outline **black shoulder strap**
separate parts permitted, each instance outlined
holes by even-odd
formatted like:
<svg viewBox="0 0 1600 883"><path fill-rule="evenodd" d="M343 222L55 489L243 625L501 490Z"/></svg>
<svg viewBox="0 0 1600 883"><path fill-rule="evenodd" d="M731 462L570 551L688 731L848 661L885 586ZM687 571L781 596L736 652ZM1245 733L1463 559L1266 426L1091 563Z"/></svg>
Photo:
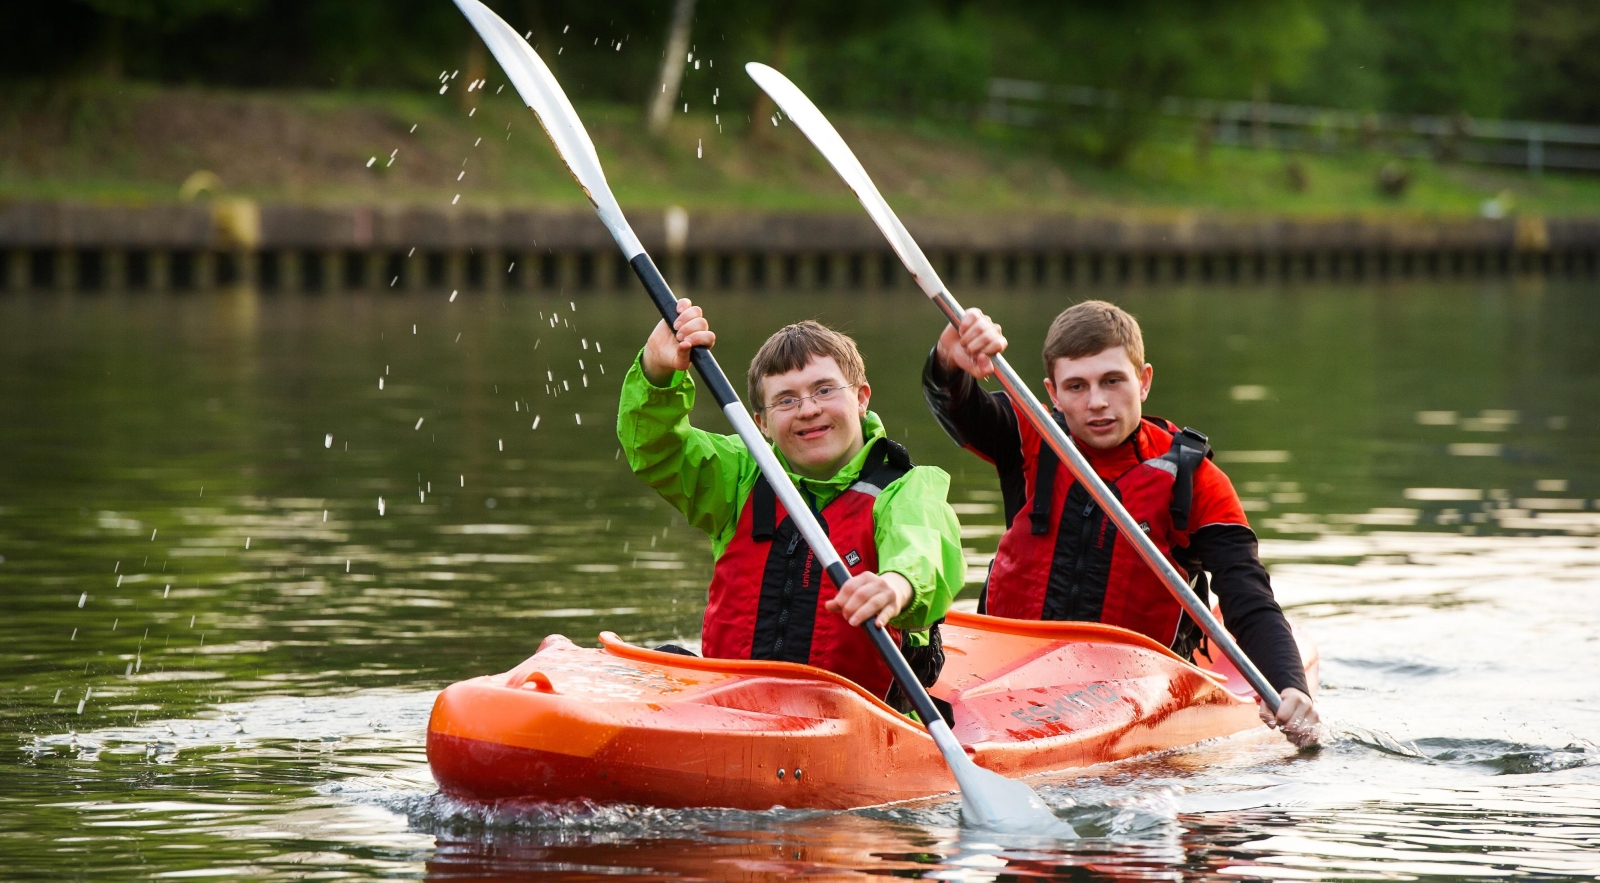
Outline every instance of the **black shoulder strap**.
<svg viewBox="0 0 1600 883"><path fill-rule="evenodd" d="M1048 535L1054 512L1053 493L1055 478L1060 465L1059 457L1042 436L1037 456L1034 486L1034 504L1030 514L1030 526L1032 535ZM1059 413L1052 409L1051 418L1066 432L1066 426Z"/></svg>
<svg viewBox="0 0 1600 883"><path fill-rule="evenodd" d="M893 440L885 437L874 443L862 468L858 481L871 485L881 491L906 474L915 466L905 448Z"/></svg>
<svg viewBox="0 0 1600 883"><path fill-rule="evenodd" d="M1036 460L1036 468L1034 484L1034 504L1030 513L1031 531L1033 535L1047 535L1051 524L1053 509L1053 491L1056 473L1059 467L1059 459L1055 451L1041 440Z"/></svg>
<svg viewBox="0 0 1600 883"><path fill-rule="evenodd" d="M775 516L776 500L775 493L763 475L758 475L748 505L752 506L752 529L751 536L753 540L769 541L775 536Z"/></svg>
<svg viewBox="0 0 1600 883"><path fill-rule="evenodd" d="M1170 506L1170 513L1174 528L1178 530L1187 530L1193 495L1193 476L1202 461L1212 455L1207 436L1194 429L1186 427L1174 433L1169 451L1161 458L1171 461L1176 467L1175 478Z"/></svg>

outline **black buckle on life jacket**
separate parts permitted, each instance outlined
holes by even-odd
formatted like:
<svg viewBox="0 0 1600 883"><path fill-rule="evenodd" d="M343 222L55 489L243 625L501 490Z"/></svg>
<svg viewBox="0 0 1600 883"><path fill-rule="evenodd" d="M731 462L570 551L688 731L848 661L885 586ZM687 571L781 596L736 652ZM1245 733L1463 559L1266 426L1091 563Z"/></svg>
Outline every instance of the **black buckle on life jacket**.
<svg viewBox="0 0 1600 883"><path fill-rule="evenodd" d="M897 442L886 437L876 441L863 464L859 479L883 490L915 467L907 450ZM750 499L752 521L751 538L760 541L770 541L776 536L776 494L764 476L758 474Z"/></svg>

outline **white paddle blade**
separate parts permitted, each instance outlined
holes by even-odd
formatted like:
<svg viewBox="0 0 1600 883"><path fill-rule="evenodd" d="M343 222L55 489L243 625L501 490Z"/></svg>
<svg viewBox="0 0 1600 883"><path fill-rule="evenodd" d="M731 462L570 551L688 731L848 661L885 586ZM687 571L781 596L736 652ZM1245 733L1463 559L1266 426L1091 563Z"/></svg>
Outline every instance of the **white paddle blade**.
<svg viewBox="0 0 1600 883"><path fill-rule="evenodd" d="M517 92L534 113L574 178L594 205L599 216L630 260L642 253L643 249L627 223L606 180L594 146L569 100L545 64L518 32L478 0L454 0L457 5L505 71Z"/></svg>
<svg viewBox="0 0 1600 883"><path fill-rule="evenodd" d="M808 97L783 74L766 65L752 62L745 65L746 71L824 156L846 182L924 292L930 297L936 297L943 289L943 285L926 256L882 196L857 158L827 119Z"/></svg>
<svg viewBox="0 0 1600 883"><path fill-rule="evenodd" d="M1078 835L1071 825L1059 818L1030 787L1019 781L1013 780L970 763L954 768L962 794L962 816L964 821L973 826L1016 833L1020 832L1059 839L1076 839Z"/></svg>

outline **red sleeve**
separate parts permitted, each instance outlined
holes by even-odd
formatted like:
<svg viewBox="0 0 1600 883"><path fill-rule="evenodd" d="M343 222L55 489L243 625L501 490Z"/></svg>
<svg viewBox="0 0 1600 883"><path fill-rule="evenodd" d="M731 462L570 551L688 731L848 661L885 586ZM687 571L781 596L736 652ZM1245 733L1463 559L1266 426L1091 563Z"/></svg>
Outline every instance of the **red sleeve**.
<svg viewBox="0 0 1600 883"><path fill-rule="evenodd" d="M1207 526L1223 524L1250 527L1239 498L1228 476L1208 458L1201 462L1194 475L1193 494L1187 531L1192 532Z"/></svg>

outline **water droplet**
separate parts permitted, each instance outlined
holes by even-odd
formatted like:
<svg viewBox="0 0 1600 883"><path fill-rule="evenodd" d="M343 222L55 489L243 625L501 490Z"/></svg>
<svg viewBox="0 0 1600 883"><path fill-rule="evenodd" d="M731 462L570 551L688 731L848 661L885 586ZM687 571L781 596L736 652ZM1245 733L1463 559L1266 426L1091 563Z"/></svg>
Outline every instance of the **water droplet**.
<svg viewBox="0 0 1600 883"><path fill-rule="evenodd" d="M532 429L536 430L538 427L541 419L541 415L536 415L531 427Z"/></svg>
<svg viewBox="0 0 1600 883"><path fill-rule="evenodd" d="M498 439L498 449L503 453L503 439Z"/></svg>
<svg viewBox="0 0 1600 883"><path fill-rule="evenodd" d="M333 435L330 433L325 435L325 449L330 449L333 442Z"/></svg>
<svg viewBox="0 0 1600 883"><path fill-rule="evenodd" d="M460 194L458 192L453 199L451 204L454 205L458 203L460 198Z"/></svg>
<svg viewBox="0 0 1600 883"><path fill-rule="evenodd" d="M453 290L449 298L449 302L453 302L456 298L458 294L458 290Z"/></svg>
<svg viewBox="0 0 1600 883"><path fill-rule="evenodd" d="M423 424L425 418L419 417L414 427L414 430L419 430Z"/></svg>
<svg viewBox="0 0 1600 883"><path fill-rule="evenodd" d="M246 542L244 547L247 551L250 548L251 538L247 536Z"/></svg>
<svg viewBox="0 0 1600 883"><path fill-rule="evenodd" d="M385 513L386 506L384 498L380 496L378 499L378 511L381 518Z"/></svg>
<svg viewBox="0 0 1600 883"><path fill-rule="evenodd" d="M380 390L384 389L384 378L380 377L378 384Z"/></svg>
<svg viewBox="0 0 1600 883"><path fill-rule="evenodd" d="M375 155L371 157L366 165L367 168L371 168L375 163L377 158Z"/></svg>
<svg viewBox="0 0 1600 883"><path fill-rule="evenodd" d="M581 414L575 413L575 421L577 425L581 425Z"/></svg>

